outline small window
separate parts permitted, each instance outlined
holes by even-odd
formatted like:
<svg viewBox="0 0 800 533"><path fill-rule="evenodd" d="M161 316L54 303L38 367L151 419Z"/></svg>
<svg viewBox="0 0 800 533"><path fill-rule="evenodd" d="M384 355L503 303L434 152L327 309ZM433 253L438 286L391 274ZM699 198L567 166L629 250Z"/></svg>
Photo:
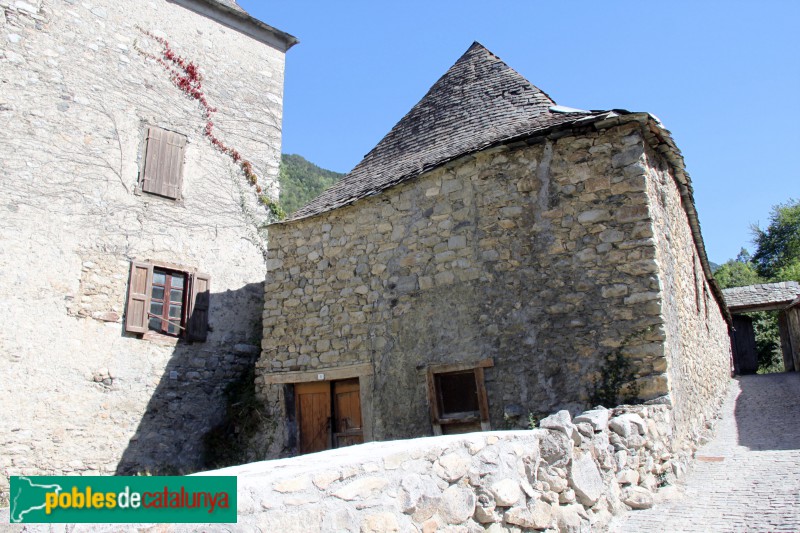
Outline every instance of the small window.
<svg viewBox="0 0 800 533"><path fill-rule="evenodd" d="M180 199L181 194L184 151L186 144L186 137L177 133L152 126L147 131L141 174L141 191L177 200Z"/></svg>
<svg viewBox="0 0 800 533"><path fill-rule="evenodd" d="M493 366L491 358L472 364L439 365L428 368L428 378L429 400L433 428L436 435L461 433L486 430L490 429L487 396L484 383L484 369Z"/></svg>
<svg viewBox="0 0 800 533"><path fill-rule="evenodd" d="M125 330L132 333L145 333L149 331L193 341L206 341L208 327L208 312L210 300L210 276L148 262L133 262L131 268L125 323Z"/></svg>
<svg viewBox="0 0 800 533"><path fill-rule="evenodd" d="M186 318L184 311L186 307L184 286L186 286L186 274L182 272L172 271L155 268L151 288L151 299L148 325L150 330L179 337L181 330L185 330Z"/></svg>
<svg viewBox="0 0 800 533"><path fill-rule="evenodd" d="M470 416L479 416L479 406L478 393L474 370L458 372L435 374L438 407L441 418L454 418Z"/></svg>

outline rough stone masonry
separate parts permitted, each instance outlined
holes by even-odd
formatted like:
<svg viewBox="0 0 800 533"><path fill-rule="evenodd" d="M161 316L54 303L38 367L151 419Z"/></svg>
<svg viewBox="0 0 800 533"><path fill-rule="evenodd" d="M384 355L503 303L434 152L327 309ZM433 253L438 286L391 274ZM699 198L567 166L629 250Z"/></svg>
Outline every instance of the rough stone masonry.
<svg viewBox="0 0 800 533"><path fill-rule="evenodd" d="M366 441L413 437L431 433L425 373L429 365L472 362L491 357L494 366L484 370L492 429L525 427L529 414L547 414L563 408L576 413L597 401L597 390L612 388L609 408L627 396L643 401L661 398L675 406L675 432L690 438L716 410L729 375L730 348L726 322L705 278L673 168L648 139L653 122L640 116L623 123L514 146L502 146L463 157L354 204L306 218L271 226L269 271L266 285L262 355L258 363L257 387L276 420L285 419L293 390L281 376L360 366L369 370L361 390L372 412L365 414ZM285 424L266 436L275 455L290 451L296 426Z"/></svg>

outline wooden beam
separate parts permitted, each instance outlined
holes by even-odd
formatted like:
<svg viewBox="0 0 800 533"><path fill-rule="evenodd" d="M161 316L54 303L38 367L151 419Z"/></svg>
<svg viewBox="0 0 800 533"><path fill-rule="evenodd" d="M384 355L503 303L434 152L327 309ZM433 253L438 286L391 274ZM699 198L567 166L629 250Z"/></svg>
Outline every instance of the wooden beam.
<svg viewBox="0 0 800 533"><path fill-rule="evenodd" d="M477 368L489 368L494 366L492 357L475 362L458 363L448 364L440 364L427 366L428 371L436 374L476 369Z"/></svg>
<svg viewBox="0 0 800 533"><path fill-rule="evenodd" d="M328 381L360 377L362 376L373 375L373 368L371 363L364 363L362 364L319 369L307 371L277 372L264 375L267 384L278 384L299 383L317 381Z"/></svg>
<svg viewBox="0 0 800 533"><path fill-rule="evenodd" d="M745 314L755 312L779 310L783 309L793 301L791 300L784 300L782 301L772 302L743 306L729 306L729 310L731 314L736 315Z"/></svg>
<svg viewBox="0 0 800 533"><path fill-rule="evenodd" d="M489 423L488 395L485 388L484 377L484 367L479 367L475 369L475 377L481 420L482 423Z"/></svg>
<svg viewBox="0 0 800 533"><path fill-rule="evenodd" d="M785 314L786 314L788 329L788 334L791 346L792 357L795 371L800 371L800 307L793 307L786 310Z"/></svg>
<svg viewBox="0 0 800 533"><path fill-rule="evenodd" d="M786 315L786 311L781 311L778 315L778 320L780 343L784 365L784 370L788 372L794 371L795 369L791 343L789 335L788 322Z"/></svg>
<svg viewBox="0 0 800 533"><path fill-rule="evenodd" d="M438 427L438 434L436 431L439 424L438 401L435 383L434 373L430 367L426 374L426 384L430 415L431 421L434 427L434 435L441 435L441 426Z"/></svg>
<svg viewBox="0 0 800 533"><path fill-rule="evenodd" d="M373 403L372 393L373 389L373 378L371 370L369 374L361 374L359 377L359 389L362 419L363 441L370 442L374 440L373 417L373 411L372 407Z"/></svg>

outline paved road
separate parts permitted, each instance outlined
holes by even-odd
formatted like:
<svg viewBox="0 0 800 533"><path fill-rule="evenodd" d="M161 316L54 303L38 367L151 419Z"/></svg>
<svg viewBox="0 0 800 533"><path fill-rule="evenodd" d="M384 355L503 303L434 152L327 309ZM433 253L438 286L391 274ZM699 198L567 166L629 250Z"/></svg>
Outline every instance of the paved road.
<svg viewBox="0 0 800 533"><path fill-rule="evenodd" d="M800 532L800 372L738 377L732 383L714 439L697 452L698 460L683 482L673 493L673 497L645 511L632 512L612 522L610 530L615 533L656 532Z"/></svg>

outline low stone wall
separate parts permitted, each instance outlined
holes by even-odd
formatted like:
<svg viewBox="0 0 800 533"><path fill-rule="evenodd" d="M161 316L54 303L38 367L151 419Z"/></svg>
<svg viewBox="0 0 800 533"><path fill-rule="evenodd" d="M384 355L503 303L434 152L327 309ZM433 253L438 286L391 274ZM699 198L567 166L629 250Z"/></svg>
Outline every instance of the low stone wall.
<svg viewBox="0 0 800 533"><path fill-rule="evenodd" d="M281 460L261 462L215 471L214 475L239 475L239 528L286 532L333 531L389 532L394 531L517 531L546 530L573 531L602 530L614 514L653 505L653 492L663 485L673 483L684 470L692 450L678 447L672 436L671 409L665 405L640 405L588 411L572 419L566 410L543 419L538 430L490 432L372 443Z"/></svg>

